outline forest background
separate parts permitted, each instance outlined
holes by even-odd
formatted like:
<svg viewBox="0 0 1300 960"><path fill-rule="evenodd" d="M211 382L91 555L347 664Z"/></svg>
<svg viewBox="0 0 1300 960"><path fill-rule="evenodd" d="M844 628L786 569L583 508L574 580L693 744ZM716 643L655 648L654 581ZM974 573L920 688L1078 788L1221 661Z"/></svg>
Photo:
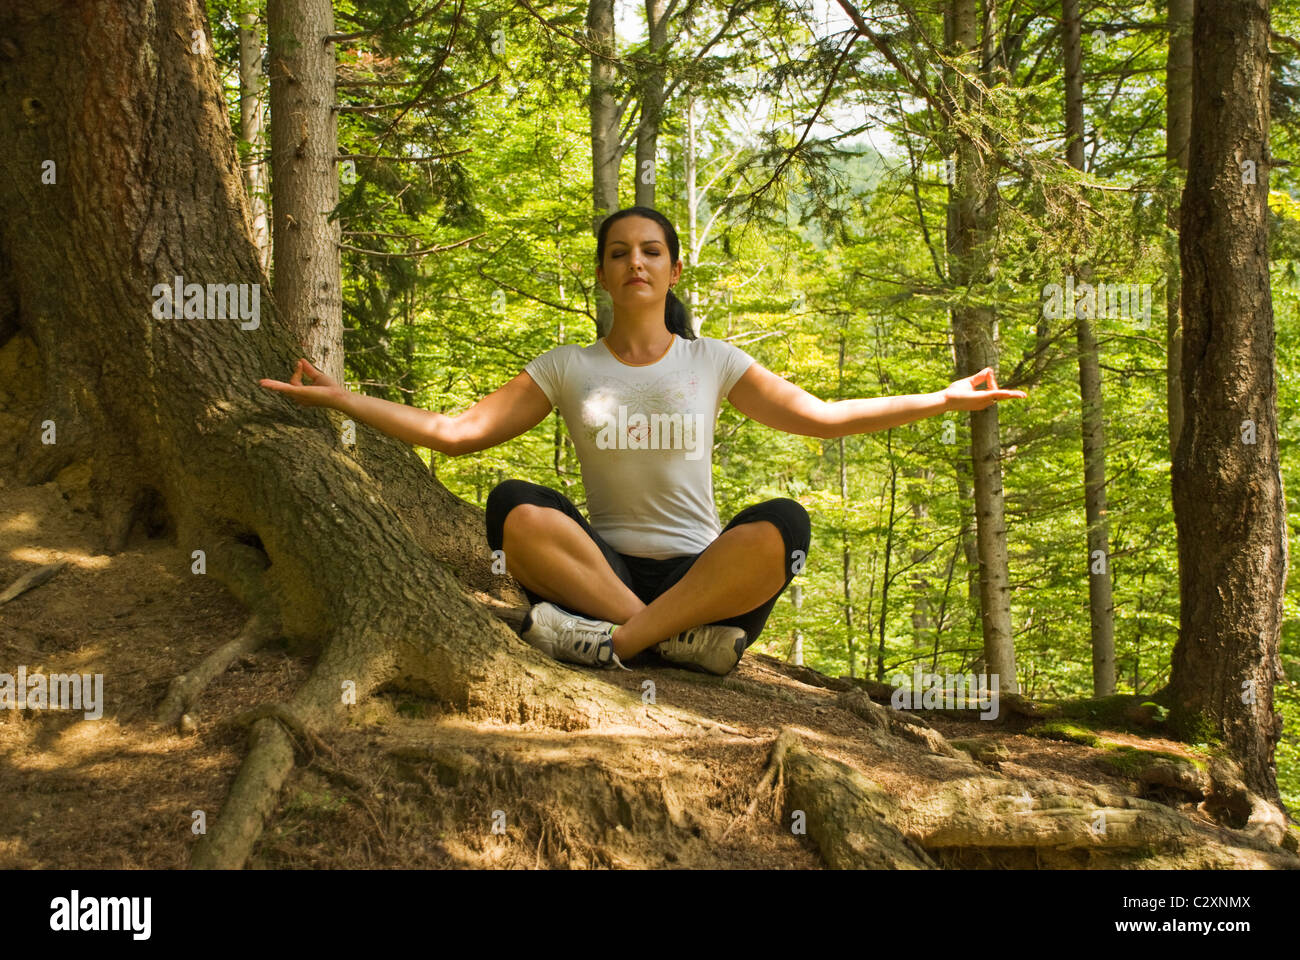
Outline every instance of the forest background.
<svg viewBox="0 0 1300 960"><path fill-rule="evenodd" d="M1067 164L1061 4L1009 4L988 61L1002 68L977 120L1001 156L989 276L976 295L995 315L1000 386L1028 390L1028 401L1002 405L998 419L1015 653L1020 690L1031 698L1085 697L1095 692L1092 654L1099 629L1113 635L1116 693L1151 694L1166 684L1179 621L1178 558L1170 495L1169 278L1176 274L1177 230L1166 225L1183 183L1167 134L1170 46L1165 4L1081 4L1083 170ZM618 160L619 207L650 197L682 236L683 293L701 334L738 344L771 370L825 399L936 391L954 379L952 310L970 295L953 282L945 239L953 162L938 105L920 92L942 86L940 8L881 5L862 11L880 43L847 43L853 26L841 6L790 2L651 4L674 33L648 36L644 6L619 3L614 68L628 148ZM583 44L584 6L336 1L345 373L349 388L444 413L460 412L556 344L593 342L599 306L594 271L591 59ZM755 648L826 672L897 681L917 668L946 675L984 670L967 418L957 413L870 435L828 440L780 434L722 406L714 455L714 488L722 522L753 501L787 495L806 505L814 523L808 564L779 604ZM1291 557L1300 547L1293 446L1299 426L1300 200L1292 158L1300 131L1300 47L1274 43L1269 207L1279 435ZM1052 314L1049 286L1088 272L1139 296L1117 315L1091 318L1100 378L1107 550L1100 562L1113 594L1106 625L1090 605L1090 580L1100 568L1087 534L1079 339L1072 319ZM437 457L437 477L453 492L480 507L495 482L515 476L556 487L586 510L579 465L556 412L527 435L472 456ZM1281 647L1285 679L1274 691L1285 724L1276 759L1281 797L1294 810L1300 801L1300 600L1291 563ZM240 27L248 2L206 2L234 131L241 131ZM1300 11L1273 7L1273 31L1300 36ZM246 170L266 155L256 137L238 144Z"/></svg>

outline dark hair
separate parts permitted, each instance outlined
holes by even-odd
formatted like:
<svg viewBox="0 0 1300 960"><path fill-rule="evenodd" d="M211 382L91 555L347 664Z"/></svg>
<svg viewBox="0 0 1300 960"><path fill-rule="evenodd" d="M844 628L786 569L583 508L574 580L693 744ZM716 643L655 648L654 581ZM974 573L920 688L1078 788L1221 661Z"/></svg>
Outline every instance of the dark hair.
<svg viewBox="0 0 1300 960"><path fill-rule="evenodd" d="M597 263L603 266L603 260L609 226L618 219L628 216L640 216L655 221L663 228L670 254L670 265L676 263L679 258L680 247L677 233L670 221L660 211L644 206L632 206L617 211L607 216L601 223L598 229L596 255ZM690 316L684 305L669 288L665 302L665 325L668 330L685 339L697 339L691 328Z"/></svg>

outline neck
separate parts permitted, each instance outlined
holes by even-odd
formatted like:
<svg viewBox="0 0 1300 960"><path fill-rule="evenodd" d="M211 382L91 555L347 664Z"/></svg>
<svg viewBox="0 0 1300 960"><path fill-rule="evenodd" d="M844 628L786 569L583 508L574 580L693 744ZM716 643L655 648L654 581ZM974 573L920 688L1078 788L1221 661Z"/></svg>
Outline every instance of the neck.
<svg viewBox="0 0 1300 960"><path fill-rule="evenodd" d="M609 347L621 358L629 363L640 363L655 360L667 350L674 336L665 326L662 311L655 320L645 317L634 319L616 316L610 331L604 339Z"/></svg>

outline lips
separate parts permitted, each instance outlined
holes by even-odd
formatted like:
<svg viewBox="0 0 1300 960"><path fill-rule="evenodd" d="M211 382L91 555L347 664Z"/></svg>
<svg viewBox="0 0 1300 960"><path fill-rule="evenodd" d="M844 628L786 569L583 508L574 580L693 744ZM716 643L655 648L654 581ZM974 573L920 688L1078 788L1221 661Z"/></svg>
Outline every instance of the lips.
<svg viewBox="0 0 1300 960"><path fill-rule="evenodd" d="M633 278L625 283L625 285L631 285L640 283L648 285L648 281L640 278Z"/></svg>

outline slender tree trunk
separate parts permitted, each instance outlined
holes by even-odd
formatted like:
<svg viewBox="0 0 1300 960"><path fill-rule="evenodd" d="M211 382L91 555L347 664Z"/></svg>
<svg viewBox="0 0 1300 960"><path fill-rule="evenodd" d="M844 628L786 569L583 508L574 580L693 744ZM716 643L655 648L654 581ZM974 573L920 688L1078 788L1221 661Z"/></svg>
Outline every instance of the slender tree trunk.
<svg viewBox="0 0 1300 960"><path fill-rule="evenodd" d="M972 486L972 456L969 444L963 444L954 461L960 516L960 540L963 553L967 599L968 628L971 634L982 629L979 558L973 526L974 504ZM941 134L948 199L945 214L945 238L944 249L948 279L952 280L954 257L959 254L960 226L958 211L954 163L946 158L955 156L955 134L945 129ZM957 316L955 308L949 308L954 375L960 376L970 368L965 343L957 334ZM955 95L957 74L946 62L943 68L944 83L941 95L949 110L955 114L959 106ZM954 51L954 17L950 1L944 8L944 50ZM977 659L977 670L983 670L983 656Z"/></svg>
<svg viewBox="0 0 1300 960"><path fill-rule="evenodd" d="M888 610L888 596L890 585L890 571L896 512L897 466L892 457L892 429L887 433L887 454L890 459L889 500L889 513L885 546L881 601L879 620L879 637L876 667L876 680L884 681L884 665L886 650L886 634Z"/></svg>
<svg viewBox="0 0 1300 960"><path fill-rule="evenodd" d="M665 95L665 70L661 65L643 70L640 86L641 116L636 133L635 204L654 208L655 203L657 173L656 164L656 153ZM665 54L667 45L667 21L665 14L668 0L644 0L648 27L648 56L655 59Z"/></svg>
<svg viewBox="0 0 1300 960"><path fill-rule="evenodd" d="M1086 314L1076 318L1084 468L1087 555L1093 684L1094 696L1106 696L1114 693L1116 684L1112 575L1110 563L1108 513L1106 487L1106 455L1103 402L1098 348L1091 320ZM1080 271L1086 277L1091 271Z"/></svg>
<svg viewBox="0 0 1300 960"><path fill-rule="evenodd" d="M605 217L619 209L619 193L618 174L622 154L618 128L620 112L615 102L613 88L616 78L615 67L609 58L616 53L616 38L613 0L590 0L587 15L588 41L595 52L591 54L590 102L591 135L593 166L593 236ZM597 338L605 336L611 328L613 319L612 302L607 292L597 284L594 291L597 299Z"/></svg>
<svg viewBox="0 0 1300 960"><path fill-rule="evenodd" d="M696 141L694 112L695 106L695 96L689 96L687 102L686 117L686 147L684 161L684 175L686 184L687 204L688 241L684 269L690 278L689 297L689 311L691 316L692 332L698 336L701 322L698 282L694 269L699 261L698 238L698 205Z"/></svg>
<svg viewBox="0 0 1300 960"><path fill-rule="evenodd" d="M264 124L265 92L265 78L262 45L256 13L249 11L241 16L239 32L241 138L248 143L248 154L242 168L251 216L251 232L263 271L269 278L271 266L271 246L268 215L269 187L264 159L266 144Z"/></svg>
<svg viewBox="0 0 1300 960"><path fill-rule="evenodd" d="M839 478L841 505L842 565L842 584L844 600L844 613L850 678L855 676L856 657L851 584L852 560L851 547L848 529L848 472L844 436L838 437ZM843 382L846 353L846 341L845 332L841 330L839 346L837 396L843 399Z"/></svg>
<svg viewBox="0 0 1300 960"><path fill-rule="evenodd" d="M912 547L909 582L913 597L912 623L913 627L913 646L918 648L927 646L927 633L932 627L930 603L930 584L922 571L927 552L922 545ZM911 499L911 509L918 538L924 522L929 516L928 503L913 492ZM914 478L922 480L927 490L933 485L934 471L923 467L910 472Z"/></svg>
<svg viewBox="0 0 1300 960"><path fill-rule="evenodd" d="M1219 735L1242 764L1247 784L1265 798L1278 798L1273 752L1281 733L1281 716L1274 711L1273 686L1282 679L1279 645L1288 546L1279 457L1274 360L1275 337L1268 256L1269 9L1266 0L1245 0L1231 5L1232 23L1225 29L1223 5L1201 1L1196 4L1193 32L1194 78L1188 178L1181 205L1181 249L1183 316L1182 382L1184 418L1171 473L1180 560L1181 628L1171 659L1171 720L1189 736Z"/></svg>
<svg viewBox="0 0 1300 960"><path fill-rule="evenodd" d="M1106 485L1106 457L1101 370L1093 316L1089 310L1075 310L1071 303L1066 314L1075 323L1078 348L1078 372L1081 398L1080 411L1084 467L1087 556L1093 683L1094 696L1106 696L1115 692L1115 662L1112 584L1111 580ZM1067 162L1077 170L1084 170L1084 134L1080 0L1062 0L1064 47ZM1091 268L1084 264L1078 268L1081 280L1091 280ZM1098 317L1104 312L1105 296L1097 295Z"/></svg>
<svg viewBox="0 0 1300 960"><path fill-rule="evenodd" d="M335 47L323 39L334 32L331 0L268 0L267 10L270 81L275 296L280 310L302 349L318 368L341 383L344 379L340 251L341 229L338 221L328 219L339 200L335 98Z"/></svg>
<svg viewBox="0 0 1300 960"><path fill-rule="evenodd" d="M1166 165L1187 172L1192 103L1192 26L1193 0L1169 0L1168 9L1169 44L1166 69ZM1169 203L1165 221L1169 232L1167 245L1166 328L1167 356L1167 413L1171 462L1175 454L1183 418L1183 394L1181 384L1181 360L1182 344L1180 296L1181 284L1178 243L1180 216L1179 203Z"/></svg>
<svg viewBox="0 0 1300 960"><path fill-rule="evenodd" d="M1017 692L1017 685L1010 611L1010 589L1001 468L997 404L970 414L970 422L985 668L998 675L1001 691ZM959 138L956 144L955 229L948 236L954 286L976 290L989 281L988 242L996 221L996 198L987 159L969 138ZM954 309L954 335L968 364L957 376L968 376L986 367L997 368L995 311L977 301ZM952 0L952 39L958 54L978 53L975 0ZM982 109L977 88L969 82L959 83L962 110L970 117ZM967 70L977 70L973 57L966 59Z"/></svg>
<svg viewBox="0 0 1300 960"><path fill-rule="evenodd" d="M564 429L563 420L557 408L553 413L554 426L553 445L553 468L558 480L566 487L570 483L564 475ZM563 255L559 233L560 224L557 219L556 231L557 302L563 304L565 299ZM563 345L565 341L565 327L563 311L556 311L557 321L556 345Z"/></svg>
<svg viewBox="0 0 1300 960"><path fill-rule="evenodd" d="M1077 170L1084 170L1084 137L1081 25L1079 0L1062 0L1064 82L1067 162Z"/></svg>
<svg viewBox="0 0 1300 960"><path fill-rule="evenodd" d="M967 601L968 627L972 635L981 628L982 620L979 558L973 521L974 511L974 499L972 487L972 458L970 445L966 443L958 453L954 464L960 514L959 538L964 562ZM954 369L955 375L960 376L970 367L964 347L954 336L953 341ZM950 203L949 219L955 222L955 203ZM950 318L954 331L956 323L955 311L950 311ZM950 223L949 237L954 236ZM978 662L983 663L982 655Z"/></svg>

